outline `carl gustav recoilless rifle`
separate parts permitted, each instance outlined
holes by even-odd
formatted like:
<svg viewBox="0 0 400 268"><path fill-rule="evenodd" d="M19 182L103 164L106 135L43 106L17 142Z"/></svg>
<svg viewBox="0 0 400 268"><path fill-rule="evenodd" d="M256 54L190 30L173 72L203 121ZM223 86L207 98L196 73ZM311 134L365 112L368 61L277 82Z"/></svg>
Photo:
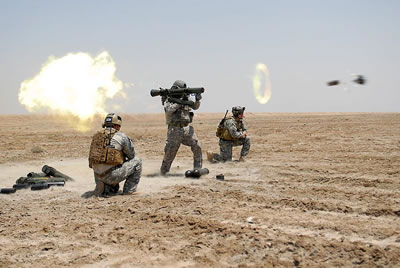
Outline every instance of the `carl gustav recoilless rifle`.
<svg viewBox="0 0 400 268"><path fill-rule="evenodd" d="M188 96L192 94L200 94L204 93L205 89L203 87L189 88L179 88L173 87L169 89L161 88L159 90L155 89L150 90L150 95L153 97L158 96L162 96L162 97L167 99L171 102L172 102L185 105L193 106L195 102L188 100ZM185 96L182 98L181 100L181 96Z"/></svg>

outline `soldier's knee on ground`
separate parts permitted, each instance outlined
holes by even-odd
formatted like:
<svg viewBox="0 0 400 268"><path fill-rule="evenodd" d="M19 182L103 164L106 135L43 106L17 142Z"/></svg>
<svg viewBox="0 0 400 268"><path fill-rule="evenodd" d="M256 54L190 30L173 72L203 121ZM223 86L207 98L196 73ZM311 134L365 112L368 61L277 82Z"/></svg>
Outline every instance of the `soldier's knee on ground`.
<svg viewBox="0 0 400 268"><path fill-rule="evenodd" d="M135 167L136 171L140 171L141 173L142 169L142 159L138 158L137 161L138 161Z"/></svg>

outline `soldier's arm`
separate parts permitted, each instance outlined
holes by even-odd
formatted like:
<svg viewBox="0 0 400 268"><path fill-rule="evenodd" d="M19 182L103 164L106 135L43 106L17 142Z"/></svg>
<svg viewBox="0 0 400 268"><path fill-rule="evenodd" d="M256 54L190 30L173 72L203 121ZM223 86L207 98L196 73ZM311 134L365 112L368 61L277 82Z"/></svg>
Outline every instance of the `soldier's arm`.
<svg viewBox="0 0 400 268"><path fill-rule="evenodd" d="M169 113L173 113L178 110L182 108L184 107L182 106L185 106L180 104L167 101L166 100L164 107L165 112Z"/></svg>
<svg viewBox="0 0 400 268"><path fill-rule="evenodd" d="M242 121L242 125L243 131L246 131L247 133L247 126L245 122L246 121Z"/></svg>
<svg viewBox="0 0 400 268"><path fill-rule="evenodd" d="M235 139L243 138L244 137L243 132L239 131L238 130L233 120L234 119L228 119L226 120L225 121L225 126L228 130L232 137Z"/></svg>
<svg viewBox="0 0 400 268"><path fill-rule="evenodd" d="M123 147L123 152L127 157L129 159L133 159L135 157L135 153L133 141L128 137L127 136L124 138Z"/></svg>

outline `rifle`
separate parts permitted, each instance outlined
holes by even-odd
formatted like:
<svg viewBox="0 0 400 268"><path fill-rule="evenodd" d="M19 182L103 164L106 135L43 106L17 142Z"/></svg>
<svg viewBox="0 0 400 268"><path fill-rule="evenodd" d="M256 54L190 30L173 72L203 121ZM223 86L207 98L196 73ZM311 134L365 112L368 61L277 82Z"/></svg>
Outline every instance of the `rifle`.
<svg viewBox="0 0 400 268"><path fill-rule="evenodd" d="M217 137L221 137L222 134L224 129L224 122L225 122L228 111L227 109L224 117L220 122L217 128L216 135Z"/></svg>
<svg viewBox="0 0 400 268"><path fill-rule="evenodd" d="M226 118L228 111L227 109L223 119L220 121L219 125L223 124Z"/></svg>

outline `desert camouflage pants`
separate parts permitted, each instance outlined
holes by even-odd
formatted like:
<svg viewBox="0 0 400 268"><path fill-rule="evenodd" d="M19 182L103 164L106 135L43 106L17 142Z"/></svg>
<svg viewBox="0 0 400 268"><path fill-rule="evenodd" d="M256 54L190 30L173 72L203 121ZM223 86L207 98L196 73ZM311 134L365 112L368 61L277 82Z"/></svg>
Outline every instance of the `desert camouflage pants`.
<svg viewBox="0 0 400 268"><path fill-rule="evenodd" d="M139 158L134 158L123 163L122 165L114 167L107 171L104 176L100 176L95 173L95 181L99 180L103 182L107 185L114 186L125 180L123 189L123 193L128 193L135 192L138 184L140 180L142 169L142 160Z"/></svg>
<svg viewBox="0 0 400 268"><path fill-rule="evenodd" d="M176 155L181 144L186 146L190 146L193 153L193 160L194 158L193 167L196 168L202 168L202 152L201 145L196 135L192 126L180 127L173 126L169 125L168 129L166 145L164 151L165 152L162 164L160 169L162 174L169 172L171 165Z"/></svg>
<svg viewBox="0 0 400 268"><path fill-rule="evenodd" d="M241 156L245 157L248 153L250 149L250 138L248 135L246 138L237 140L235 141L228 141L220 139L219 143L220 149L220 154L213 153L213 160L217 162L233 161L232 160L232 148L235 146L243 146L241 150L240 156Z"/></svg>

